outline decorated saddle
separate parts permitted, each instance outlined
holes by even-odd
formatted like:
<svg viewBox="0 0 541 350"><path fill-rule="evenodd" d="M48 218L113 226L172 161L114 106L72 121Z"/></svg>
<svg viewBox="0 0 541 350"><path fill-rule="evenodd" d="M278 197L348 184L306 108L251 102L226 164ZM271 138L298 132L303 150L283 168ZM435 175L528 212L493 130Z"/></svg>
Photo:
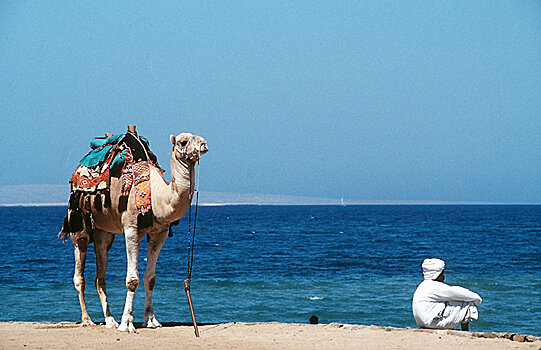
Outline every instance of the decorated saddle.
<svg viewBox="0 0 541 350"><path fill-rule="evenodd" d="M122 183L121 195L118 199L118 209L120 213L126 210L130 194L132 191L136 207L139 212L137 225L141 228L152 226L153 219L152 214L150 176L150 166L152 165L159 169L163 177L163 171L157 162L157 158L150 150L148 140L134 132L129 131L125 134L96 138L89 143L92 149L81 159L77 168L70 178L71 192L69 210L78 210L89 207L91 200L95 209L100 210L104 207L109 207L111 203L110 192L110 177L116 177L121 179Z"/></svg>

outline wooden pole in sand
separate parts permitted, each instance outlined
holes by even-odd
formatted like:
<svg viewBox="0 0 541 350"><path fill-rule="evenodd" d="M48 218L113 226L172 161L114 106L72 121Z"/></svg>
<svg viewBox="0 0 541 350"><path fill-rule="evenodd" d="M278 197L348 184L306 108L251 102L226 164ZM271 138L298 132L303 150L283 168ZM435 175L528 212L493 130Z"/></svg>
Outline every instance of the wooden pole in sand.
<svg viewBox="0 0 541 350"><path fill-rule="evenodd" d="M185 291L187 295L189 306L194 327L195 336L199 338L199 334L196 320L192 302L190 292L190 281L188 280L184 280L184 283Z"/></svg>

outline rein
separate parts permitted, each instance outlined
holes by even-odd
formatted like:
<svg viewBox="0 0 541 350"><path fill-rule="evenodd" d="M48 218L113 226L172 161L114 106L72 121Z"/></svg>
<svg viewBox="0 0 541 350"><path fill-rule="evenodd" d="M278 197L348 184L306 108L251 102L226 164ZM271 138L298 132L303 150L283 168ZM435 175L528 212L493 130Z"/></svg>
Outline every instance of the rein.
<svg viewBox="0 0 541 350"><path fill-rule="evenodd" d="M194 189L196 196L195 212L193 230L193 232L191 228L191 208L192 206L190 201L189 213L188 228L188 267L187 278L184 282L184 287L187 297L194 328L195 336L199 338L199 333L198 329L195 315L191 298L190 287L193 264L194 244L196 228L197 216L198 201L199 193L199 166L200 164L198 159L197 164L198 167L197 172L197 188ZM191 192L193 180L192 182L193 171L190 167L190 192ZM191 199L193 200L193 196Z"/></svg>
<svg viewBox="0 0 541 350"><path fill-rule="evenodd" d="M193 191L196 195L196 198L194 214L193 231L191 226L192 220L191 221L192 213L192 205L191 203L189 209L188 228L188 250L187 273L187 279L190 283L192 274L194 255L194 246L196 227L197 219L197 215L199 195L199 185L200 163L198 159L197 164L197 179L196 188L193 189ZM193 183L192 178L193 172L190 168L190 192L192 192L192 189L191 187Z"/></svg>

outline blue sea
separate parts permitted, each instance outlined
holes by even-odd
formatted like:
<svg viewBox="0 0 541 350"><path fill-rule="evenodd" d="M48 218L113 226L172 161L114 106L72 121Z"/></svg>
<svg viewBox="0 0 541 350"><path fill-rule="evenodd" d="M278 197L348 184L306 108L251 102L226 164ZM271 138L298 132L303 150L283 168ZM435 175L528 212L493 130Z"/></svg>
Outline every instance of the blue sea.
<svg viewBox="0 0 541 350"><path fill-rule="evenodd" d="M321 324L331 322L416 328L411 309L412 294L422 279L421 263L424 258L437 257L446 261L446 283L463 286L480 294L484 300L479 309L480 319L470 324L470 329L476 331L510 331L541 336L541 205L520 205L427 205L368 206L233 206L199 207L195 243L193 278L191 291L198 323L275 321L293 323L307 323L311 315L317 315ZM0 321L80 321L80 307L72 281L74 262L72 242L60 242L56 237L66 212L65 207L0 207ZM183 284L187 270L188 221L186 215L174 229L174 236L167 239L157 264L157 279L154 294L154 308L160 322L190 322L190 315ZM111 250L107 277L110 306L115 320L120 321L126 294L125 283L126 257L123 235L118 235ZM90 314L95 322L104 322L100 304L94 285L95 256L91 245L86 264L86 299ZM135 322L142 322L144 307L144 288L141 282L134 303ZM140 256L140 277L145 269L146 240L142 240Z"/></svg>

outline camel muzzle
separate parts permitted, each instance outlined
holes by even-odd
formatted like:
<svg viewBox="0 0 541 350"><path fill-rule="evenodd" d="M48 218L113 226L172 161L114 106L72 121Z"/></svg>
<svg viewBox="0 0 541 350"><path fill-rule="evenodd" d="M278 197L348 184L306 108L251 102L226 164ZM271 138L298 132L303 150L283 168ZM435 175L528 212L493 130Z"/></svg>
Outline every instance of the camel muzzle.
<svg viewBox="0 0 541 350"><path fill-rule="evenodd" d="M204 154L208 152L208 147L206 143L202 143L200 146L200 154Z"/></svg>

